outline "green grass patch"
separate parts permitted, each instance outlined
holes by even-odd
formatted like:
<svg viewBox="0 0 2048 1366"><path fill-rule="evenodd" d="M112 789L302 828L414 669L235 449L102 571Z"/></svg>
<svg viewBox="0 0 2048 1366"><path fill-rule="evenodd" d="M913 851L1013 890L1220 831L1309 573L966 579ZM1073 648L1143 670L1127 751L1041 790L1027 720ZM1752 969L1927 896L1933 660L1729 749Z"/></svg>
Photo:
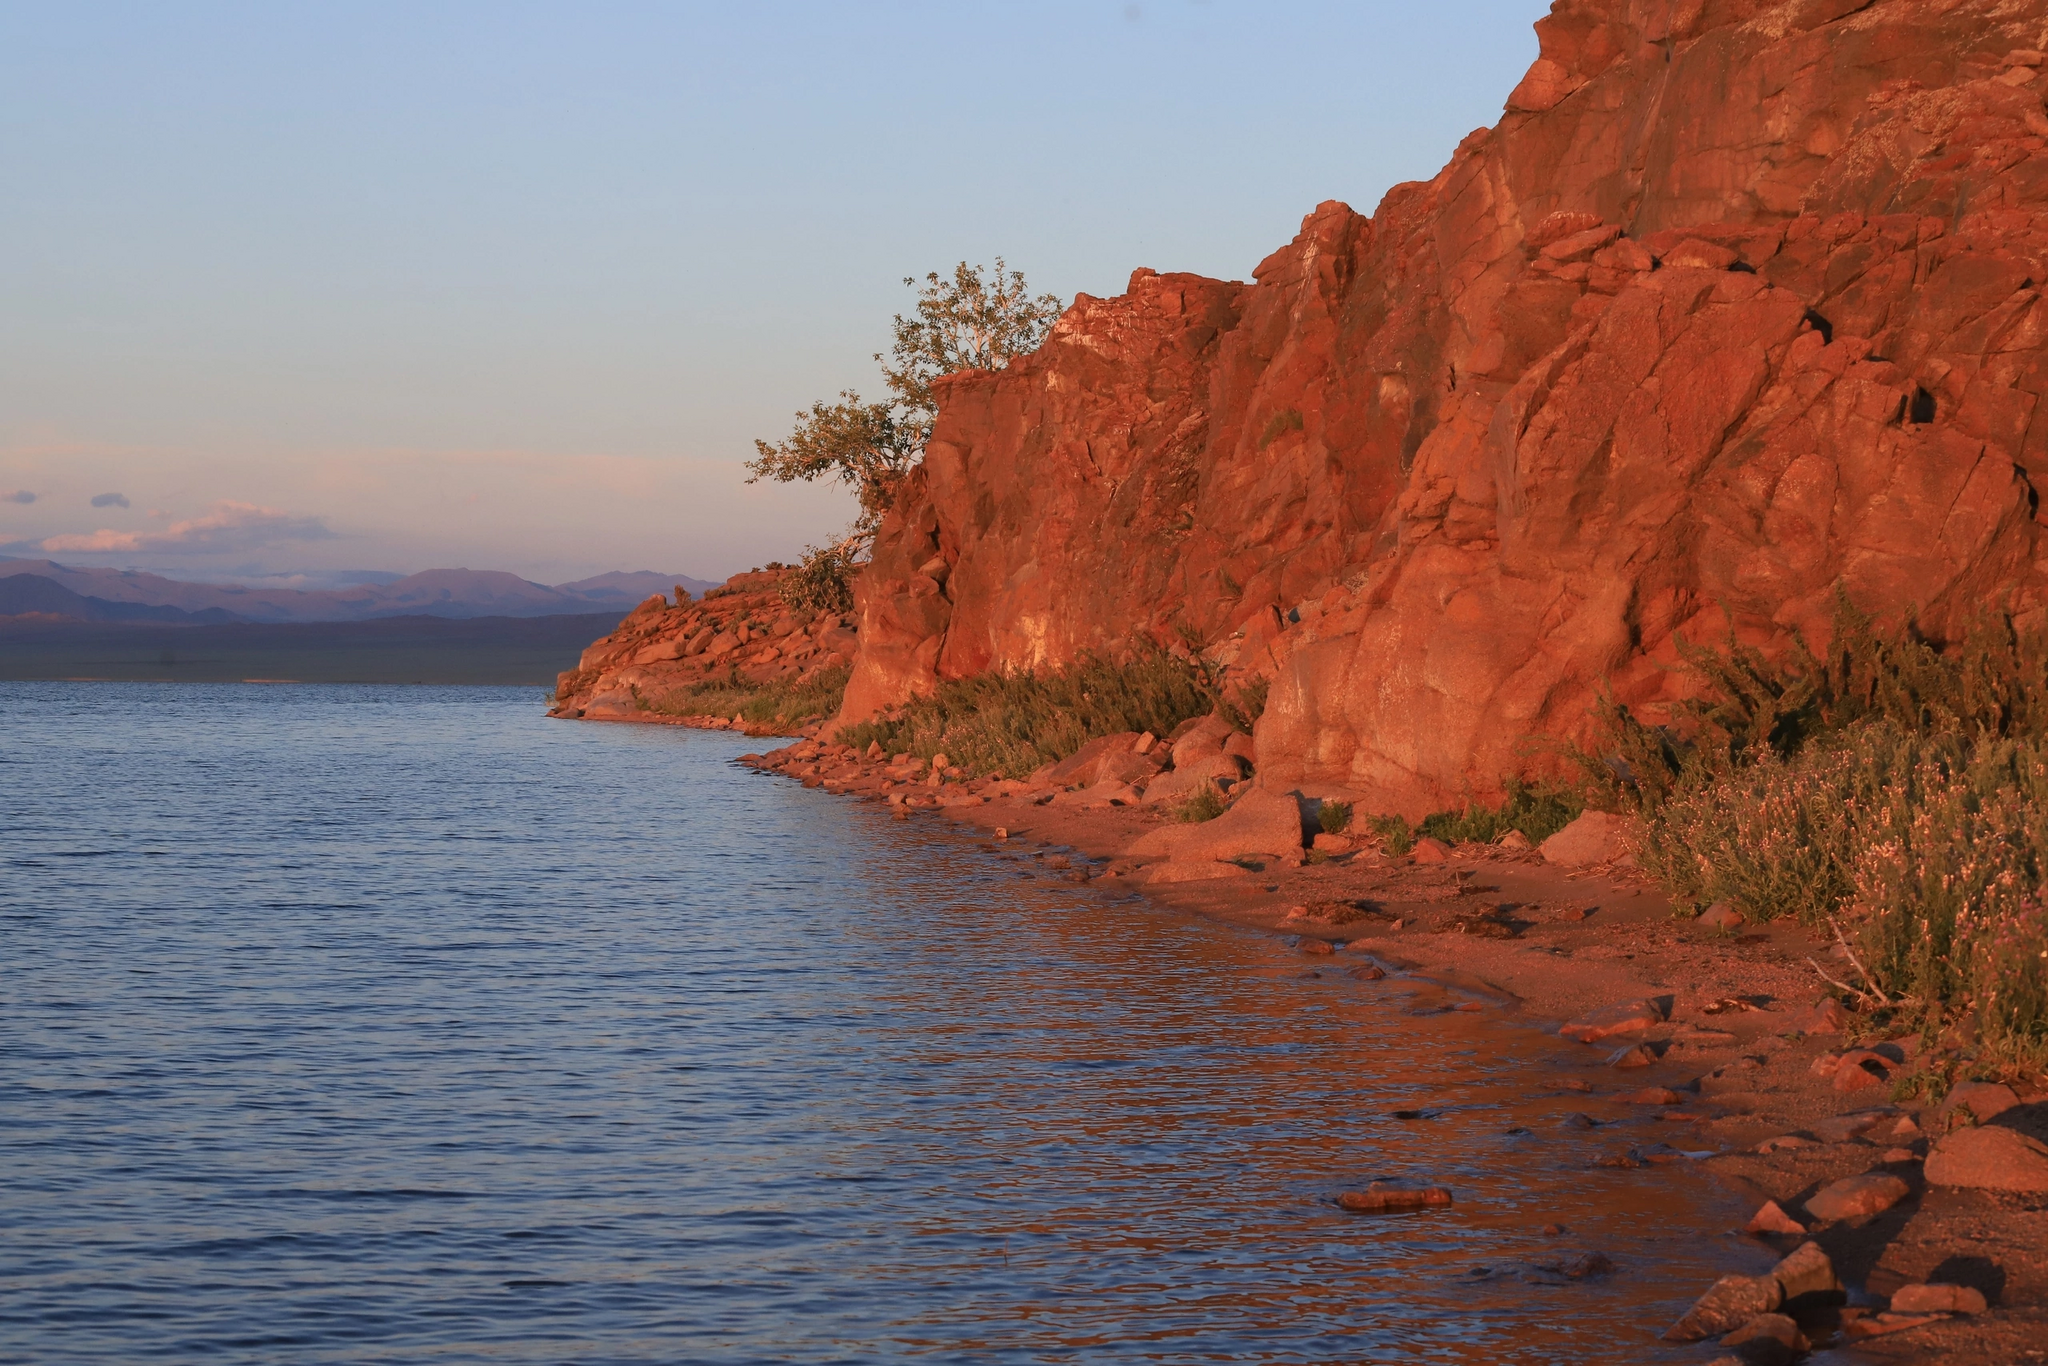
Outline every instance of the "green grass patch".
<svg viewBox="0 0 2048 1366"><path fill-rule="evenodd" d="M1205 782L1173 808L1172 814L1176 820L1185 823L1199 823L1214 819L1222 814L1227 808L1215 785Z"/></svg>
<svg viewBox="0 0 2048 1366"><path fill-rule="evenodd" d="M1539 844L1583 813L1585 805L1582 795L1554 787L1529 785L1519 780L1509 779L1503 804L1495 808L1468 805L1463 811L1446 811L1430 814L1421 822L1419 834L1453 844L1468 842L1490 844L1516 829L1534 844Z"/></svg>
<svg viewBox="0 0 2048 1366"><path fill-rule="evenodd" d="M996 673L942 682L932 695L911 701L891 717L846 728L838 738L860 748L878 741L885 751L927 758L941 751L968 772L1023 778L1047 763L1067 757L1096 736L1128 731L1150 731L1163 737L1186 720L1211 713L1218 703L1217 689L1200 668L1153 646L1121 659L1090 653L1063 671Z"/></svg>
<svg viewBox="0 0 2048 1366"><path fill-rule="evenodd" d="M849 666L837 666L805 676L762 684L751 682L735 667L722 677L704 680L652 697L640 697L642 709L659 715L741 717L744 721L786 732L814 721L827 718L838 712L851 671Z"/></svg>
<svg viewBox="0 0 2048 1366"><path fill-rule="evenodd" d="M1334 835L1340 834L1349 827L1353 813L1352 803L1327 798L1319 804L1318 821L1321 829L1326 833Z"/></svg>

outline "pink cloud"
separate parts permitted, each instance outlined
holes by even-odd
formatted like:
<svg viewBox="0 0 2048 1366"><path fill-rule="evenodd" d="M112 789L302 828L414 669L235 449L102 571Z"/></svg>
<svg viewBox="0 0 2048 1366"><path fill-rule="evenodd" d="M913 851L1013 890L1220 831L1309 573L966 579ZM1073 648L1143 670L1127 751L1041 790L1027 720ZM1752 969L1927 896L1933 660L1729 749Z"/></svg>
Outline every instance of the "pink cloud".
<svg viewBox="0 0 2048 1366"><path fill-rule="evenodd" d="M164 530L133 532L108 529L49 537L40 543L45 553L199 553L244 552L279 542L331 539L334 535L319 518L295 518L281 510L225 500L201 517L174 522Z"/></svg>

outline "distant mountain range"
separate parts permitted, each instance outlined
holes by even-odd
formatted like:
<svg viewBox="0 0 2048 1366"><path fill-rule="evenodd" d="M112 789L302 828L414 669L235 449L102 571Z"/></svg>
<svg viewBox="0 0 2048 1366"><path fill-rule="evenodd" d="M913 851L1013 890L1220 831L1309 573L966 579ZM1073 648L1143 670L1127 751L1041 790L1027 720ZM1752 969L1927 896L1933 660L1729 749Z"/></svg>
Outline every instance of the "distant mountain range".
<svg viewBox="0 0 2048 1366"><path fill-rule="evenodd" d="M678 584L697 595L714 582L647 571L610 573L550 587L505 572L446 569L425 571L388 582L321 590L274 589L184 582L144 572L70 567L49 560L0 558L0 618L32 614L98 622L149 622L177 624L364 621L403 616L458 618L555 616L628 609L656 593L670 594Z"/></svg>

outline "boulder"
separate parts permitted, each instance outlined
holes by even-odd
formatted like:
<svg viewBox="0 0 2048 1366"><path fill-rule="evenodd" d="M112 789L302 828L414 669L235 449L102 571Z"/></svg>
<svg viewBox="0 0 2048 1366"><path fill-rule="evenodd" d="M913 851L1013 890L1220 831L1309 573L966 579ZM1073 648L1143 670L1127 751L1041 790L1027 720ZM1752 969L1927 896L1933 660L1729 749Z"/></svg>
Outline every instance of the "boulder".
<svg viewBox="0 0 2048 1366"><path fill-rule="evenodd" d="M1305 832L1299 799L1291 794L1268 791L1252 791L1237 801L1227 812L1207 822L1165 825L1142 836L1127 851L1131 857L1164 857L1179 861L1228 859L1248 855L1297 853L1304 847Z"/></svg>
<svg viewBox="0 0 2048 1366"><path fill-rule="evenodd" d="M1587 811L1541 844L1538 850L1547 862L1567 866L1584 866L1612 862L1628 851L1624 839L1629 824L1624 817L1605 812Z"/></svg>
<svg viewBox="0 0 2048 1366"><path fill-rule="evenodd" d="M1145 800L1148 805L1184 801L1201 787L1240 781L1243 777L1243 769L1239 761L1220 752L1201 757L1191 758L1187 764L1159 774L1145 785Z"/></svg>
<svg viewBox="0 0 2048 1366"><path fill-rule="evenodd" d="M1416 840L1410 854L1416 863L1427 864L1443 863L1448 860L1451 854L1450 846L1435 838L1426 836Z"/></svg>
<svg viewBox="0 0 2048 1366"><path fill-rule="evenodd" d="M1927 1157L1924 1167L1925 1178L1932 1185L2030 1193L2048 1192L2048 1146L2013 1129L1994 1124L1962 1129L1939 1140Z"/></svg>
<svg viewBox="0 0 2048 1366"><path fill-rule="evenodd" d="M1049 777L1055 786L1088 786L1107 776L1102 770L1126 758L1144 758L1134 754L1133 748L1140 737L1138 732L1125 732L1101 736L1086 742L1073 754L1055 764Z"/></svg>
<svg viewBox="0 0 2048 1366"><path fill-rule="evenodd" d="M1833 1182L1805 1200L1805 1208L1814 1218L1831 1222L1877 1214L1892 1207L1910 1193L1908 1185L1897 1176L1882 1172L1870 1172Z"/></svg>

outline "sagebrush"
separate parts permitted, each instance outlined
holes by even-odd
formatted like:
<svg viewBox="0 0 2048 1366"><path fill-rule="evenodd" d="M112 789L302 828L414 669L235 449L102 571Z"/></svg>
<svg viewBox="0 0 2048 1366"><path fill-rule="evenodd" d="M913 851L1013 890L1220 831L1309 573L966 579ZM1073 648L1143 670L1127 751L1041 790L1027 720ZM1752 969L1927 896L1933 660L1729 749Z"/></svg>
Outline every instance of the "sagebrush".
<svg viewBox="0 0 2048 1366"><path fill-rule="evenodd" d="M1754 919L1792 917L1814 926L1835 925L1850 938L1871 979L1844 982L1869 1002L1933 1021L1975 1011L1981 1038L2010 1057L2048 1054L2048 923L2040 899L2048 853L2048 644L2001 617L1987 617L1947 643L1902 628L1886 632L1842 601L1825 652L1798 642L1778 659L1732 645L1718 651L1681 646L1699 693L1664 726L1647 726L1620 707L1607 708L1608 754L1596 771L1612 796L1639 816L1639 860L1679 899L1731 902Z"/></svg>

